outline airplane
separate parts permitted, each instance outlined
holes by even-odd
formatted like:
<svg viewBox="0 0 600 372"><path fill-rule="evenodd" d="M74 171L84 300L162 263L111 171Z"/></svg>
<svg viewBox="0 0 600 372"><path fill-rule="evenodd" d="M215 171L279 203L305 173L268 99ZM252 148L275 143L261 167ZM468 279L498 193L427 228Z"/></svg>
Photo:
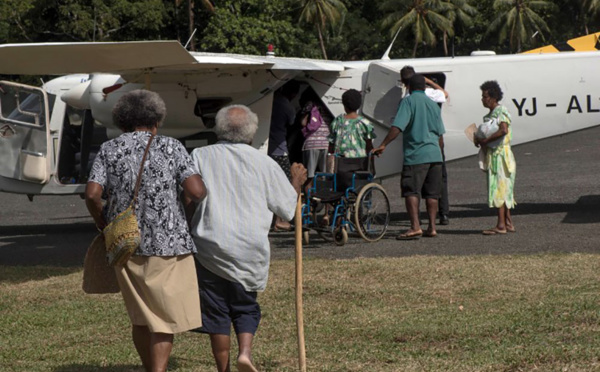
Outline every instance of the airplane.
<svg viewBox="0 0 600 372"><path fill-rule="evenodd" d="M472 123L478 123L487 112L480 102L480 85L486 80L498 80L504 92L503 104L507 106L513 117L513 145L600 125L600 53L593 47L584 52L546 53L553 48L526 54L500 55L487 51L473 52L470 56L389 60L389 47L383 59L351 62L279 57L267 54L263 56L197 52L188 52L178 41L149 41L143 42L0 44L0 74L21 75L60 75L39 88L0 80L0 191L29 195L57 195L82 194L95 152L103 142L121 134L112 122L111 111L117 100L128 91L143 88L158 92L167 104L167 117L159 133L179 138L188 149L215 143L216 137L213 130L215 113L227 104L245 104L259 116L259 128L252 145L263 150L267 141L274 92L292 78L302 83L304 89L314 89L333 117L343 113L341 94L348 89L356 89L364 93L361 113L373 122L376 134L375 145L385 137L396 113L404 89L398 72L405 65L412 65L416 71L434 80L449 92L449 99L440 107L445 128L445 155L447 161L475 154L477 150L463 132ZM376 162L377 178L381 179L398 174L402 167L402 144L397 139Z"/></svg>

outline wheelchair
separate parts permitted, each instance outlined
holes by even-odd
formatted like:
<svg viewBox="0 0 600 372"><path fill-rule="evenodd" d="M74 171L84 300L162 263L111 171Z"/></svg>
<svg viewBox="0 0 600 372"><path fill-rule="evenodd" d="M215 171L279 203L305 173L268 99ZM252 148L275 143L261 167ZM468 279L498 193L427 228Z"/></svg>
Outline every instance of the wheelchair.
<svg viewBox="0 0 600 372"><path fill-rule="evenodd" d="M313 184L304 197L302 208L303 238L304 242L308 244L310 230L316 231L320 237L327 241L333 241L338 245L342 246L347 243L349 234L356 233L367 242L374 242L379 240L385 235L390 219L390 203L386 191L379 183L373 182L375 176L372 155L364 158L347 158L335 156L334 173L317 173L313 180Z"/></svg>

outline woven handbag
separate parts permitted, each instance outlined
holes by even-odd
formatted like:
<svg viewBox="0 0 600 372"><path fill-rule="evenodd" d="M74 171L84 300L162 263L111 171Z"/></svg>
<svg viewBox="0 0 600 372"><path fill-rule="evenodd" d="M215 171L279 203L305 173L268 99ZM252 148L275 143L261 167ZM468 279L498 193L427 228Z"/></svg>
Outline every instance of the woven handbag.
<svg viewBox="0 0 600 372"><path fill-rule="evenodd" d="M105 238L106 250L108 264L112 266L123 266L140 246L141 238L137 219L135 213L135 206L143 172L143 167L153 139L155 135L152 135L149 140L144 153L139 170L133 197L129 207L115 217L102 231Z"/></svg>
<svg viewBox="0 0 600 372"><path fill-rule="evenodd" d="M97 294L118 293L120 290L116 276L115 269L107 264L105 242L102 234L98 234L94 239L88 249L85 256L84 264L82 288L85 293L90 294Z"/></svg>

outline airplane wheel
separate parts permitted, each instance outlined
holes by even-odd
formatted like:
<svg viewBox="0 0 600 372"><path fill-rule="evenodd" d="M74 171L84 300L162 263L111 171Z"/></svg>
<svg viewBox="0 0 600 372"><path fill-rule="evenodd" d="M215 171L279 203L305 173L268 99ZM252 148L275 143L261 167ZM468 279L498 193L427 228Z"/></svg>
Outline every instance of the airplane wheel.
<svg viewBox="0 0 600 372"><path fill-rule="evenodd" d="M336 245L341 246L345 245L347 243L348 239L348 235L347 231L344 227L340 227L335 230L334 235L334 240L336 244Z"/></svg>

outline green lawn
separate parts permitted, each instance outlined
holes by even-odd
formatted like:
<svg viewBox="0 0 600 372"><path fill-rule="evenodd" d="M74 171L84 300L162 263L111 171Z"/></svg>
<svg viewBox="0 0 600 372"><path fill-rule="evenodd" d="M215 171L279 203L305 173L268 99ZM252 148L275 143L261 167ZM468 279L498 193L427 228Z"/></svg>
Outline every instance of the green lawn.
<svg viewBox="0 0 600 372"><path fill-rule="evenodd" d="M339 260L310 259L304 262L304 302L307 367L311 371L600 371L600 256L579 254L526 256L424 257ZM0 271L0 371L141 371L139 360L130 339L129 323L120 295L86 295L81 290L82 270L45 267L2 267ZM254 359L261 371L297 371L297 352L294 295L294 261L274 261L272 265L269 286L259 297L263 312L263 319L255 341ZM187 333L175 337L175 344L169 371L214 371L207 335Z"/></svg>

